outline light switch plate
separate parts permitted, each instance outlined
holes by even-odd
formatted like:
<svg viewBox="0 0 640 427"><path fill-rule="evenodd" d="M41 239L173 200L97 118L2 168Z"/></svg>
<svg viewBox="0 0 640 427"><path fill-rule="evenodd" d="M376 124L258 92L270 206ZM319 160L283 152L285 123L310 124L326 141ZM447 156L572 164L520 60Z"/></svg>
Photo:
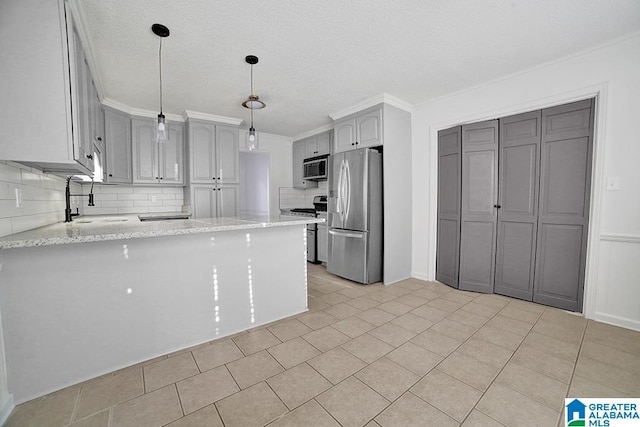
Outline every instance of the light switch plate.
<svg viewBox="0 0 640 427"><path fill-rule="evenodd" d="M615 191L620 190L620 177L614 176L610 176L612 177L607 177L606 184L606 190L609 191Z"/></svg>

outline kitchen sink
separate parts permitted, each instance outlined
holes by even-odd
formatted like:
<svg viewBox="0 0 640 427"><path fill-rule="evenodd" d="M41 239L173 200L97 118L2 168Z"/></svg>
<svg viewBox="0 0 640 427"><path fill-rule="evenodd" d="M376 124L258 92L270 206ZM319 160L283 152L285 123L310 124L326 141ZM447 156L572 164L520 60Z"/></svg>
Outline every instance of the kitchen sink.
<svg viewBox="0 0 640 427"><path fill-rule="evenodd" d="M99 222L125 222L129 220L127 218L111 217L106 217L104 218L86 218L74 220L73 223L78 223L83 224Z"/></svg>
<svg viewBox="0 0 640 427"><path fill-rule="evenodd" d="M141 222L156 221L177 220L179 220L190 219L190 215L178 215L156 216L141 216L139 215L138 217Z"/></svg>

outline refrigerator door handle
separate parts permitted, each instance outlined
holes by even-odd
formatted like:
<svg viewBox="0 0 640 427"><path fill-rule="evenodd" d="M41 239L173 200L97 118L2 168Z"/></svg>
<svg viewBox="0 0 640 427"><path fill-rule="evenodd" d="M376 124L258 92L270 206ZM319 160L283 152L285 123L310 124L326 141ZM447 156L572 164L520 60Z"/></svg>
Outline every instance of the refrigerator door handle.
<svg viewBox="0 0 640 427"><path fill-rule="evenodd" d="M348 159L345 162L345 183L346 181L345 190L346 194L345 201L345 218L348 218L350 209L351 195L351 182L350 169Z"/></svg>
<svg viewBox="0 0 640 427"><path fill-rule="evenodd" d="M341 221L344 221L345 213L345 200L346 196L345 191L345 160L343 159L341 163L340 172L339 182L338 187L339 201L338 199L339 212Z"/></svg>
<svg viewBox="0 0 640 427"><path fill-rule="evenodd" d="M363 234L355 233L344 232L332 230L329 230L329 234L331 235L343 237L354 238L362 239L363 238Z"/></svg>

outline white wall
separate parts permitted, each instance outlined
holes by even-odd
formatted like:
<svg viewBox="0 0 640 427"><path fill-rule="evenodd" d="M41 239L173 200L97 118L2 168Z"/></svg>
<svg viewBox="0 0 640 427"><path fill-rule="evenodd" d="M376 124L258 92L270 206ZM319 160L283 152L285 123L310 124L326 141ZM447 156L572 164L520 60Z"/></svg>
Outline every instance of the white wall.
<svg viewBox="0 0 640 427"><path fill-rule="evenodd" d="M242 151L239 156L240 181L239 190L239 209L240 215L263 215L268 214L270 209L269 202L270 197L269 190L269 169L270 157L269 153L253 151Z"/></svg>
<svg viewBox="0 0 640 427"><path fill-rule="evenodd" d="M630 37L504 78L419 105L414 112L412 125L413 165L413 221L412 276L433 280L435 276L437 145L437 131L457 124L499 117L596 96L597 101L592 192L585 292L585 315L590 318L640 330L640 289L637 278L640 273L638 258L629 254L639 254L640 236L640 169L637 164L640 153L640 140L635 125L640 114L640 32ZM612 176L619 177L621 186L619 191L605 191L605 179ZM610 241L612 236L621 244L601 244L601 241ZM608 262L613 256L616 262Z"/></svg>
<svg viewBox="0 0 640 427"><path fill-rule="evenodd" d="M6 161L0 161L0 236L4 236L59 222L64 220L65 198L65 190L66 182L64 178L52 175L46 175L37 169L25 166L17 163ZM16 189L22 193L22 203L20 208L16 206ZM80 186L73 184L71 189L74 193L80 191Z"/></svg>
<svg viewBox="0 0 640 427"><path fill-rule="evenodd" d="M279 188L284 187L292 187L293 180L292 175L292 139L288 137L258 132L258 152L265 152L270 154L270 183L269 187L270 199L270 215L279 215ZM240 130L240 151L247 151L245 144L247 130Z"/></svg>
<svg viewBox="0 0 640 427"><path fill-rule="evenodd" d="M94 207L88 207L86 197L72 203L73 210L78 205L81 213L85 215L98 215L156 213L161 212L181 212L183 204L183 186L143 186L121 185L104 185L96 184L93 189L94 197ZM89 194L92 184L83 184L82 188L83 194Z"/></svg>

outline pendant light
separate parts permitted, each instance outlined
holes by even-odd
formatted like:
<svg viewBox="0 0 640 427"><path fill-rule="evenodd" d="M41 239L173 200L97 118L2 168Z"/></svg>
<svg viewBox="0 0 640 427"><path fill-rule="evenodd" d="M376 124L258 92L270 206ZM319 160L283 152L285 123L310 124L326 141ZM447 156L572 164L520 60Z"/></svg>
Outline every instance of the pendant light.
<svg viewBox="0 0 640 427"><path fill-rule="evenodd" d="M162 71L162 39L170 35L169 29L164 25L156 23L152 25L152 32L160 37L159 56L159 72L160 94L160 113L158 114L157 135L157 142L162 143L166 143L169 138L169 133L168 126L166 123L163 111Z"/></svg>
<svg viewBox="0 0 640 427"><path fill-rule="evenodd" d="M251 55L247 55L245 61L250 64L251 70L251 91L249 97L242 104L243 107L250 109L251 123L248 136L249 144L249 149L251 150L255 149L256 145L256 133L253 122L253 109L261 109L266 107L265 103L258 98L260 97L253 93L253 65L257 64L259 60L258 56Z"/></svg>

